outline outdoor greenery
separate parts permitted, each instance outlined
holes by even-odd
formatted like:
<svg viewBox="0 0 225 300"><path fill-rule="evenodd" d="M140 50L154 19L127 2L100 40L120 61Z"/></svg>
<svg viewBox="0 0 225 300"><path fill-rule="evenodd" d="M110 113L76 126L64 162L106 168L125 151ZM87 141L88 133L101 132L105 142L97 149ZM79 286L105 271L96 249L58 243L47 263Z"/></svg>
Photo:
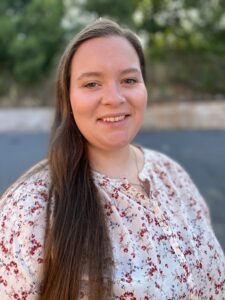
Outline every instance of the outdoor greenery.
<svg viewBox="0 0 225 300"><path fill-rule="evenodd" d="M201 91L200 95L208 93L213 94L225 94L225 1L221 0L134 0L130 1L110 0L86 0L83 5L84 10L95 12L100 16L110 16L119 21L127 23L145 37L147 58L149 62L149 76L153 85L160 85L166 89L165 93L168 93L168 89L172 84L184 86L188 87L196 92Z"/></svg>
<svg viewBox="0 0 225 300"><path fill-rule="evenodd" d="M44 78L50 74L56 56L59 50L63 40L64 32L61 26L61 21L64 13L63 9L63 5L60 1L50 0L0 0L0 64L1 71L0 88L0 94L5 95L9 90L17 91L22 87L29 87L39 85L39 89Z"/></svg>
<svg viewBox="0 0 225 300"><path fill-rule="evenodd" d="M10 91L15 90L18 99L21 90L38 90L48 82L52 82L52 75L58 56L68 39L83 25L98 17L108 16L131 27L140 35L145 47L146 56L148 61L148 72L152 97L156 99L163 99L178 98L186 91L191 98L199 97L203 98L207 95L211 97L225 94L225 0L132 0L126 1L114 0L18 0L0 0L0 66L1 70L0 87L0 96L10 95ZM48 96L42 95L42 96L48 104Z"/></svg>

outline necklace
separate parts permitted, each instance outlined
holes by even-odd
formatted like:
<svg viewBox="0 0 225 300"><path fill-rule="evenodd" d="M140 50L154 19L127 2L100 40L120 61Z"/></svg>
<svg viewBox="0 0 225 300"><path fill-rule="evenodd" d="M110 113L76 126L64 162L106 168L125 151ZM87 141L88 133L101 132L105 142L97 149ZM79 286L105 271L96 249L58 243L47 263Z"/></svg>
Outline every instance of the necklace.
<svg viewBox="0 0 225 300"><path fill-rule="evenodd" d="M140 183L135 183L129 182L130 185L137 187L146 195L148 196L148 192L147 187L145 187L144 183L141 182L138 177L140 172L138 164L137 156L135 151L132 147L132 151L134 155L134 158L136 167L138 182Z"/></svg>

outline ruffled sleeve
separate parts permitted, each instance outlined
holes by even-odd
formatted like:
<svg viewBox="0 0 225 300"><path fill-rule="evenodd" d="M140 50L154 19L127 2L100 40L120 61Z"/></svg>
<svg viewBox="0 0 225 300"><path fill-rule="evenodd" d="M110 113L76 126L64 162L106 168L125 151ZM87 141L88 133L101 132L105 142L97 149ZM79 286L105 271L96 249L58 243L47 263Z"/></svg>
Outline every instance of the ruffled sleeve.
<svg viewBox="0 0 225 300"><path fill-rule="evenodd" d="M207 219L210 224L211 224L210 212L205 200L189 174L187 172L179 163L170 158L164 154L158 153L159 158L160 160L168 175L174 183L174 184L179 191L181 197L185 203L190 209L193 208L196 210L196 219L201 215Z"/></svg>
<svg viewBox="0 0 225 300"><path fill-rule="evenodd" d="M49 182L49 177L48 172L45 168L26 179L26 175L7 190L0 199L0 300L6 300L17 299L26 300L37 299L40 290L40 286L43 262L43 249L46 221L46 211L48 198Z"/></svg>
<svg viewBox="0 0 225 300"><path fill-rule="evenodd" d="M211 225L210 211L204 198L190 176L184 168L177 162L163 153L146 149L144 150L146 159L145 166L142 172L141 177L143 181L148 178L150 172L150 176L155 177L155 183L159 189L160 181L163 185L163 189L168 189L168 195L172 202L176 198L176 201L181 201L177 204L181 207L185 207L188 211L188 215L191 211L195 215L194 219L204 218ZM150 170L154 170L154 172L148 171ZM179 195L179 197L175 197L175 195Z"/></svg>

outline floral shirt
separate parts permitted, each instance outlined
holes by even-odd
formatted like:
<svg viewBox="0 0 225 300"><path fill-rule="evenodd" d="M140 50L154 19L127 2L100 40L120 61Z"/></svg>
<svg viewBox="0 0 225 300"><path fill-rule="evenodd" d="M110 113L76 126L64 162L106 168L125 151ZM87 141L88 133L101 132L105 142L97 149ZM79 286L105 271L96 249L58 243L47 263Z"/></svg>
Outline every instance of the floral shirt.
<svg viewBox="0 0 225 300"><path fill-rule="evenodd" d="M94 181L102 196L102 203L107 219L108 228L112 243L115 269L113 289L114 299L123 300L171 300L186 299L225 300L225 257L211 227L208 209L202 197L188 175L181 166L163 154L151 150L143 149L145 160L144 166L139 175L140 180L148 184L149 188L147 193L143 193L130 184L126 179L113 179L93 171ZM50 182L49 170L48 166L27 178L22 178L6 191L0 202L0 300L7 300L16 299L21 300L38 299L43 267L43 247L46 222L46 212ZM88 299L84 289L80 294L80 299Z"/></svg>

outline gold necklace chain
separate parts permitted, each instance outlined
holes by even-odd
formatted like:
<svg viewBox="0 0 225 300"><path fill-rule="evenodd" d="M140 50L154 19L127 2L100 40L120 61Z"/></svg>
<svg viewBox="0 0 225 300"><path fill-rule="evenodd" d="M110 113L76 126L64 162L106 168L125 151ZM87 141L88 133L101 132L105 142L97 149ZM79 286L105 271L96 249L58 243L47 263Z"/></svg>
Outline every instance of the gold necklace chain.
<svg viewBox="0 0 225 300"><path fill-rule="evenodd" d="M129 184L133 186L137 186L140 187L143 192L148 196L148 191L147 189L141 181L140 181L139 177L140 169L139 171L137 156L135 150L132 148L133 151L132 152L134 153L135 165L136 163L137 178L139 183L135 183L129 182Z"/></svg>

